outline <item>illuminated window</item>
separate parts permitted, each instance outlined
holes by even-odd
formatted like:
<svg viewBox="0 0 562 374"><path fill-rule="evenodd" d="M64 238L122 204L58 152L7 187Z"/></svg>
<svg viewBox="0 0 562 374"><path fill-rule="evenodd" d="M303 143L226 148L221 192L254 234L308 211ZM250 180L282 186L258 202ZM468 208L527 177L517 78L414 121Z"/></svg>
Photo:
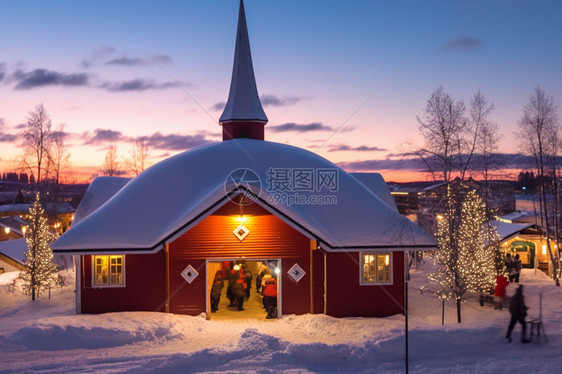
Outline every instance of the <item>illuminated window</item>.
<svg viewBox="0 0 562 374"><path fill-rule="evenodd" d="M104 256L93 256L93 286L124 286L124 255L106 255Z"/></svg>
<svg viewBox="0 0 562 374"><path fill-rule="evenodd" d="M382 252L378 253L361 253L362 258L361 265L362 265L361 284L367 285L372 284L391 284L392 282L391 272L392 264L390 252Z"/></svg>

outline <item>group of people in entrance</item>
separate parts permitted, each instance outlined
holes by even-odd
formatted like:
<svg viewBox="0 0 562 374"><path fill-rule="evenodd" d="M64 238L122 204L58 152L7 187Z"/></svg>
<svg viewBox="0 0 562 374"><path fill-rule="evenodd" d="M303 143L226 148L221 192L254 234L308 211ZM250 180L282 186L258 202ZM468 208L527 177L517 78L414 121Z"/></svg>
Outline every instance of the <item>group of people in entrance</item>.
<svg viewBox="0 0 562 374"><path fill-rule="evenodd" d="M515 257L511 257L511 253L507 253L504 264L505 268L504 274L507 273L509 280L505 275L501 274L497 276L496 283L494 290L494 305L495 309L502 309L503 300L506 294L506 289L511 282L519 283L522 264L518 253ZM511 334L517 322L518 322L522 325L521 343L527 343L531 341L526 338L526 319L528 307L525 305L523 293L523 285L519 285L510 301L509 308L511 317L505 338L510 342L512 341Z"/></svg>
<svg viewBox="0 0 562 374"><path fill-rule="evenodd" d="M229 307L236 307L239 312L244 310L244 302L250 299L253 276L249 268L244 261L236 263L232 261L224 261L219 267L215 274L210 293L211 305L211 312L214 313L219 310L219 303L225 280L227 283L227 289L226 296L229 300ZM260 262L258 268L255 285L257 293L263 295L263 306L267 313L266 319L276 318L277 300L277 279L266 265Z"/></svg>

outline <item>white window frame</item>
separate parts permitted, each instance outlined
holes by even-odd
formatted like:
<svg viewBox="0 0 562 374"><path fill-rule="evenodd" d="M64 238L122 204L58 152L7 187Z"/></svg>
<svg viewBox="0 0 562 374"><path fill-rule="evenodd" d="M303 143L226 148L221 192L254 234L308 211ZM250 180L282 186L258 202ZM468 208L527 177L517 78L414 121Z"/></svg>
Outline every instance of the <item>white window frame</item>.
<svg viewBox="0 0 562 374"><path fill-rule="evenodd" d="M359 252L360 258L360 266L359 271L360 285L365 286L379 286L383 285L385 286L394 284L393 273L393 251L384 251L376 252L370 251L368 252ZM375 256L375 262L378 255L389 255L389 281L364 281L364 264L365 266L364 260L366 255L371 255ZM376 270L376 263L375 268Z"/></svg>
<svg viewBox="0 0 562 374"><path fill-rule="evenodd" d="M92 288L121 288L126 287L126 257L124 254L120 255L115 254L113 255L91 255L91 263L92 267L91 276L91 282ZM122 284L96 284L95 279L96 274L95 271L96 261L96 257L108 257L108 269L112 268L111 267L111 256L122 256L122 276L123 280ZM110 274L108 274L108 283L111 278Z"/></svg>

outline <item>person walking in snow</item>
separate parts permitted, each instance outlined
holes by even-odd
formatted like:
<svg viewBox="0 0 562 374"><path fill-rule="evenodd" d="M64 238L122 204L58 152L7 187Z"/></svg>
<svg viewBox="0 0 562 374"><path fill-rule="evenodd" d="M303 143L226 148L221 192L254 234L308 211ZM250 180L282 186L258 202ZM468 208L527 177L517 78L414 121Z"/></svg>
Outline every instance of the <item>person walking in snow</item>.
<svg viewBox="0 0 562 374"><path fill-rule="evenodd" d="M521 271L522 265L519 254L516 254L514 262L514 281L517 283L519 283L519 279Z"/></svg>
<svg viewBox="0 0 562 374"><path fill-rule="evenodd" d="M531 341L526 338L526 323L525 318L527 315L527 311L528 307L525 305L524 298L522 293L523 289L523 285L521 285L517 288L516 292L511 301L509 309L511 315L511 319L507 330L506 339L510 342L512 341L511 334L517 322L518 322L522 325L521 342L524 343L528 343Z"/></svg>
<svg viewBox="0 0 562 374"><path fill-rule="evenodd" d="M502 310L503 306L503 300L505 296L506 292L506 288L509 284L508 280L503 274L499 274L501 275L498 275L496 281L496 285L494 289L494 309L497 309Z"/></svg>

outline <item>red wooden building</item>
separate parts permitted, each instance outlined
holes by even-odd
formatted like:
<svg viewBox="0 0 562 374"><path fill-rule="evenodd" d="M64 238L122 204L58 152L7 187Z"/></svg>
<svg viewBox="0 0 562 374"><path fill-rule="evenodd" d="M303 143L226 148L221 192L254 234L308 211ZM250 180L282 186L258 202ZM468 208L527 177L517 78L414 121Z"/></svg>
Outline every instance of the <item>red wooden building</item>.
<svg viewBox="0 0 562 374"><path fill-rule="evenodd" d="M157 311L196 315L209 312L209 287L220 262L227 261L265 262L279 269L278 315L289 314L324 313L333 316L385 316L401 313L404 287L404 250L435 248L433 238L386 203L392 200L378 190L366 187L357 179L322 157L302 149L263 140L267 118L260 103L254 76L243 5L241 1L232 80L228 101L220 121L223 128L223 141L190 150L154 165L130 181L120 179L100 178L94 181L77 211L74 225L54 245L54 252L77 254L77 313L96 313L122 311Z"/></svg>

